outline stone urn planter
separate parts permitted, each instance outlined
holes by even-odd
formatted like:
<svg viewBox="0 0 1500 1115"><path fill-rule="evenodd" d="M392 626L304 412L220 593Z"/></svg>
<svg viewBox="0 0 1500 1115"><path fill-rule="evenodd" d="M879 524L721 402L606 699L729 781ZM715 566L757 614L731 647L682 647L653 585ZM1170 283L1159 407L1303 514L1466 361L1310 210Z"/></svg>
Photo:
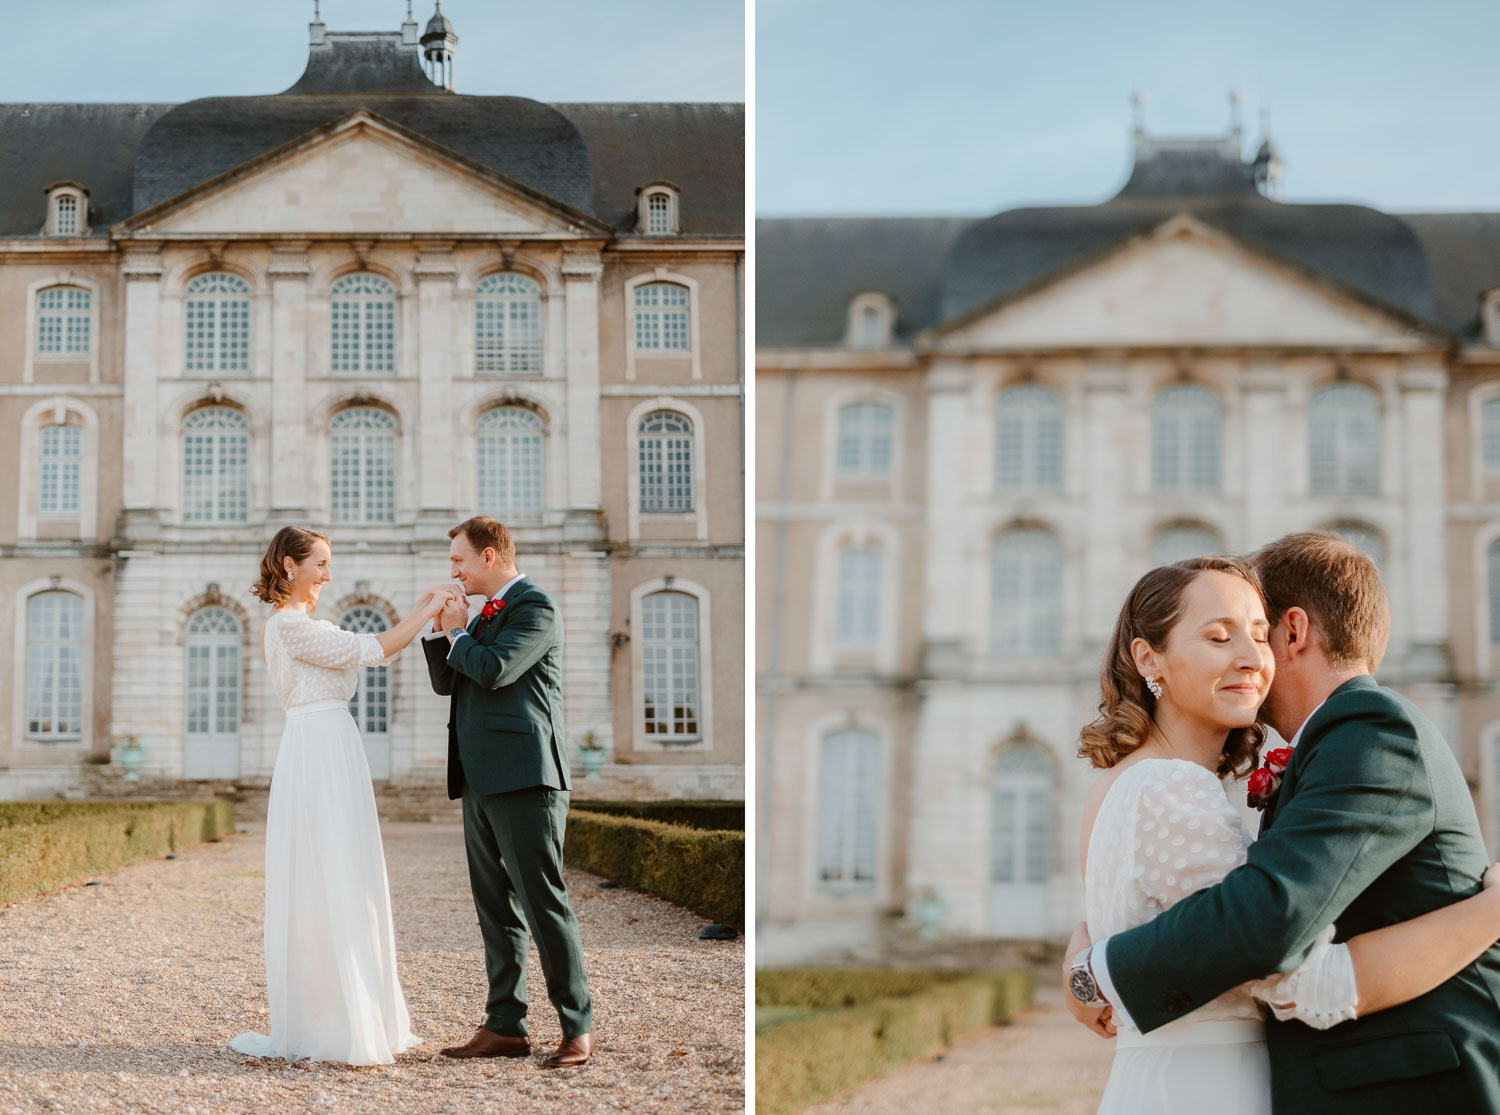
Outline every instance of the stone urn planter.
<svg viewBox="0 0 1500 1115"><path fill-rule="evenodd" d="M144 751L137 742L134 736L126 736L118 747L116 752L118 760L125 771L121 780L132 782L140 780L138 772L144 758Z"/></svg>
<svg viewBox="0 0 1500 1115"><path fill-rule="evenodd" d="M932 888L925 888L912 904L912 912L919 924L921 937L926 940L932 940L938 938L941 923L945 912L945 904Z"/></svg>
<svg viewBox="0 0 1500 1115"><path fill-rule="evenodd" d="M579 750L580 762L585 772L585 779L595 779L599 778L598 771L604 763L606 758L606 751L599 742L594 731L591 730L585 733L581 741Z"/></svg>

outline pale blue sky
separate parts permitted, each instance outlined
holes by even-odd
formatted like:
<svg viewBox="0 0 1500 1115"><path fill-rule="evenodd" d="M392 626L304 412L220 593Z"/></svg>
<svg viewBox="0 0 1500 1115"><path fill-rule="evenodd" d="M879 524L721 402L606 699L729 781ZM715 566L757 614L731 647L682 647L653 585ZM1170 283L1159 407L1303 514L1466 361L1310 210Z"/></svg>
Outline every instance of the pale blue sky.
<svg viewBox="0 0 1500 1115"><path fill-rule="evenodd" d="M1500 2L1490 0L1254 0L1249 4L1204 0L757 0L757 210L763 214L984 214L1026 203L1093 203L1114 194L1128 171L1131 90L1145 91L1147 131L1158 135L1225 133L1230 88L1242 91L1247 142L1258 142L1258 111L1270 108L1271 132L1284 157L1283 201L1351 200L1391 211L1500 208Z"/></svg>
<svg viewBox="0 0 1500 1115"><path fill-rule="evenodd" d="M123 101L178 102L204 96L265 94L283 91L301 76L306 60L313 0L0 0L0 14L10 48L0 75L0 101ZM648 6L608 0L444 0L444 10L459 36L454 81L460 93L517 95L543 101L744 101L744 0L652 0ZM332 30L398 30L406 15L405 0L322 0L322 21ZM423 28L433 12L434 0L413 0L413 16Z"/></svg>

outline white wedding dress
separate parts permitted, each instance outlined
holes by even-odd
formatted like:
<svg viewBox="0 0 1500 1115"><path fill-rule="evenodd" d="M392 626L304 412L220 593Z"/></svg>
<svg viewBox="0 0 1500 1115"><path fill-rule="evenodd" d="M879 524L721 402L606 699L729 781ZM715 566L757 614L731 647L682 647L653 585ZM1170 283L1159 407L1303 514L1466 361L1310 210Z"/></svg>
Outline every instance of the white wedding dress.
<svg viewBox="0 0 1500 1115"><path fill-rule="evenodd" d="M1144 1035L1134 1028L1119 1027L1111 1074L1099 1109L1100 1115L1197 1115L1209 1109L1217 1115L1271 1115L1270 1073L1261 1003L1271 1004L1276 1018L1295 1019L1321 1029L1355 1017L1357 991L1347 945L1332 943L1332 925L1323 930L1307 959L1294 971L1235 987L1183 1017ZM1213 885L1245 861L1250 838L1216 775L1198 764L1178 759L1142 759L1121 773L1104 796L1090 836L1084 877L1089 936L1096 941L1145 923L1189 893Z"/></svg>
<svg viewBox="0 0 1500 1115"><path fill-rule="evenodd" d="M271 1034L244 1033L231 1040L231 1048L251 1056L340 1061L356 1065L393 1063L394 1055L416 1044L398 979L388 884L371 779L359 731L347 708L362 668L388 662L375 636L356 634L290 609L272 615L264 634L265 659L287 719L270 786L266 829L264 942Z"/></svg>

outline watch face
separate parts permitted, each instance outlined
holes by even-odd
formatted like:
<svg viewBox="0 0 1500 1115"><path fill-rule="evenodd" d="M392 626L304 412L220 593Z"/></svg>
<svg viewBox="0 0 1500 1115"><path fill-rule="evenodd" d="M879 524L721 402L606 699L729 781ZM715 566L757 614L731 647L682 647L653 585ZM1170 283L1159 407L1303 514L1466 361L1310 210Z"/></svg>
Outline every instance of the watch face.
<svg viewBox="0 0 1500 1115"><path fill-rule="evenodd" d="M1081 1003L1089 1003L1097 999L1097 986L1094 979L1085 967L1079 967L1071 970L1069 978L1069 989L1074 997Z"/></svg>

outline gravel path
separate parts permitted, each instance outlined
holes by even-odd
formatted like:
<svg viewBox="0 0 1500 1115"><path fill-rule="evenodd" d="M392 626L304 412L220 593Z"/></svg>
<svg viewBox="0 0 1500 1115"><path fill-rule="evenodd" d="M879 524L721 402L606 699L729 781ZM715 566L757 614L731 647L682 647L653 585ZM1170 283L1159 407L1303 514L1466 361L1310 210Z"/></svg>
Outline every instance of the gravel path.
<svg viewBox="0 0 1500 1115"><path fill-rule="evenodd" d="M427 1040L389 1066L263 1062L232 1052L226 1041L244 1030L268 1031L262 945L264 825L243 825L244 832L97 877L103 885L77 887L0 907L0 1115L37 1112L167 1112L191 1115L279 1115L283 1112L480 1113L743 1112L745 1103L745 958L743 941L698 941L704 919L668 903L624 889L600 890L596 876L568 869L567 882L579 921L595 1007L595 1054L589 1066L549 1071L540 1063L561 1037L533 948L530 968L532 1058L455 1062L437 1055L440 1048L467 1040L481 1019L485 989L482 946L467 883L460 825L386 822L383 826L401 976L415 1033Z"/></svg>
<svg viewBox="0 0 1500 1115"><path fill-rule="evenodd" d="M1096 1037L1074 1022L1062 1005L1062 988L1053 968L1038 974L1035 1005L1006 1026L984 1028L955 1041L939 1054L919 1058L878 1079L866 1082L802 1113L806 1115L944 1115L971 1112L993 1115L1094 1115L1109 1072L1114 1043Z"/></svg>

